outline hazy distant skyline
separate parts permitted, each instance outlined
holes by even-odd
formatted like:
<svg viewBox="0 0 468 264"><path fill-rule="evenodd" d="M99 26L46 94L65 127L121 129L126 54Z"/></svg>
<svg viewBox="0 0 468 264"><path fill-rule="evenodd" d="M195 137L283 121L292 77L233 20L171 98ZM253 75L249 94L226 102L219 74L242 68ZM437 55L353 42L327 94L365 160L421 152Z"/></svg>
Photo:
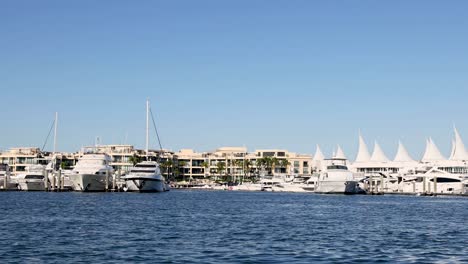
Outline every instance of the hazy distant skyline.
<svg viewBox="0 0 468 264"><path fill-rule="evenodd" d="M250 149L278 148L300 153L314 154L317 143L329 157L337 144L341 145L349 159L354 159L357 150L359 129L372 152L374 139L378 141L389 158L393 158L400 139L415 159L422 158L426 137L432 137L445 156L449 156L454 123L464 139L468 141L467 101L468 95L468 3L464 1L157 1L6 1L0 2L0 80L2 119L0 138L0 149L21 146L42 146L56 111L59 115L58 151L77 151L81 146L92 145L98 135L103 144L131 144L144 149L145 131L145 99L150 98L164 148L175 150L188 147L202 152L225 146L246 146ZM153 132L151 146L157 146ZM52 139L46 149L52 150Z"/></svg>

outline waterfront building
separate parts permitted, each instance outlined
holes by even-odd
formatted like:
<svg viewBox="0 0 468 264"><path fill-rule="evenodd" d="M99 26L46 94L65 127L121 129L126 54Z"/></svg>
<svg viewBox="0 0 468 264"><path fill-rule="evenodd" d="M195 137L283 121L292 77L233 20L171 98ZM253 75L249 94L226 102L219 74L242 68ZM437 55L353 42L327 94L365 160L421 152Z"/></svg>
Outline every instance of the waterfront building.
<svg viewBox="0 0 468 264"><path fill-rule="evenodd" d="M27 167L33 165L39 165L37 164L45 165L48 163L47 158L51 153L47 153L41 152L39 148L35 147L18 147L16 148L11 148L7 151L0 154L0 164L8 164L12 175L16 175L26 171Z"/></svg>
<svg viewBox="0 0 468 264"><path fill-rule="evenodd" d="M213 151L200 153L190 149L183 149L178 152L174 153L173 158L179 167L178 174L183 180L224 179L228 178L233 181L241 181L248 177L256 177L266 174L287 174L306 175L312 173L312 157L309 155L298 154L279 149L257 150L254 152L248 152L247 148L243 147L222 147ZM266 159L265 158L276 161L270 164L260 163Z"/></svg>

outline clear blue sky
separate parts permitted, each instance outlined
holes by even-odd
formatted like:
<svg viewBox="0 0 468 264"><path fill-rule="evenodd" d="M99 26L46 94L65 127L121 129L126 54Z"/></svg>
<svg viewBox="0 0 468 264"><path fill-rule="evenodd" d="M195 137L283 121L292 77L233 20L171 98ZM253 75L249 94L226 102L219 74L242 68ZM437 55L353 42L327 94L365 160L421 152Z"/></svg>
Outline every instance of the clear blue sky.
<svg viewBox="0 0 468 264"><path fill-rule="evenodd" d="M246 146L251 150L258 148L282 148L301 153L313 153L318 142L329 155L336 144L341 144L348 156L354 158L357 147L357 135L360 128L370 146L376 138L389 156L394 156L398 139L402 139L415 159L421 157L426 137L432 136L446 156L449 152L453 122L468 141L468 1L251 1L203 1L46 1L5 0L0 2L0 66L1 116L0 149L18 146L42 146L55 112L60 114L58 150L75 152L83 145L92 144L96 136L100 136L104 144L127 142L143 148L145 129L145 98L151 99L164 147L171 149L190 148L200 151L211 150L220 146Z"/></svg>

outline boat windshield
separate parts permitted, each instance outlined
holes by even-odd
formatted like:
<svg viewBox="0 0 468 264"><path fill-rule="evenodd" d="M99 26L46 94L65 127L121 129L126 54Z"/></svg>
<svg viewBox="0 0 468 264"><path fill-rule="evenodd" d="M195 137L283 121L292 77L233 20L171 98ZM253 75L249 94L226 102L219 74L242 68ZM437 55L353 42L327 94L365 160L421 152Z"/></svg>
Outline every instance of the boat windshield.
<svg viewBox="0 0 468 264"><path fill-rule="evenodd" d="M42 175L27 175L26 174L25 179L42 179L45 177Z"/></svg>
<svg viewBox="0 0 468 264"><path fill-rule="evenodd" d="M153 173L156 171L154 170L142 170L132 169L131 172L134 173Z"/></svg>
<svg viewBox="0 0 468 264"><path fill-rule="evenodd" d="M332 166L328 166L327 169L330 170L348 170L347 166L339 165L330 165Z"/></svg>
<svg viewBox="0 0 468 264"><path fill-rule="evenodd" d="M155 168L156 166L156 164L136 164L135 167L140 168Z"/></svg>

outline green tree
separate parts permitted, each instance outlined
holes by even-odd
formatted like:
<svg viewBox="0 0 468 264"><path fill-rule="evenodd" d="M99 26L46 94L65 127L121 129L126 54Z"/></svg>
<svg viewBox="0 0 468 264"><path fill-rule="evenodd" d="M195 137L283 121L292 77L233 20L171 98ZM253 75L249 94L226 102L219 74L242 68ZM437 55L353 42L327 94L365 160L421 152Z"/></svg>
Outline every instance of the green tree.
<svg viewBox="0 0 468 264"><path fill-rule="evenodd" d="M179 161L178 164L178 170L183 179L184 183L185 181L185 167L187 164L187 162L183 161Z"/></svg>
<svg viewBox="0 0 468 264"><path fill-rule="evenodd" d="M284 167L287 174L288 172L288 167L290 164L290 162L286 159L284 159L280 161L280 165L283 169Z"/></svg>
<svg viewBox="0 0 468 264"><path fill-rule="evenodd" d="M280 164L279 160L275 157L271 158L271 172L269 173L274 174L275 170L276 167L280 165Z"/></svg>
<svg viewBox="0 0 468 264"><path fill-rule="evenodd" d="M249 160L244 160L243 165L244 173L244 177L249 177L250 175L250 169L252 165L252 162Z"/></svg>
<svg viewBox="0 0 468 264"><path fill-rule="evenodd" d="M160 165L163 170L162 170L164 175L164 172L168 177L172 176L169 174L171 174L172 168L174 164L172 160L168 159L168 160L162 162Z"/></svg>
<svg viewBox="0 0 468 264"><path fill-rule="evenodd" d="M208 171L209 166L210 167L208 162L206 161L205 161L201 163L201 165L204 169L204 174L206 175Z"/></svg>
<svg viewBox="0 0 468 264"><path fill-rule="evenodd" d="M222 177L222 173L225 171L226 167L226 163L224 162L217 162L216 166L217 168L217 173L218 173L220 177Z"/></svg>
<svg viewBox="0 0 468 264"><path fill-rule="evenodd" d="M265 159L263 158L258 158L256 161L256 167L257 173L261 173L259 172L265 168Z"/></svg>
<svg viewBox="0 0 468 264"><path fill-rule="evenodd" d="M129 160L133 165L134 167L137 163L141 162L141 157L140 157L135 154L133 154L130 158L129 156Z"/></svg>

